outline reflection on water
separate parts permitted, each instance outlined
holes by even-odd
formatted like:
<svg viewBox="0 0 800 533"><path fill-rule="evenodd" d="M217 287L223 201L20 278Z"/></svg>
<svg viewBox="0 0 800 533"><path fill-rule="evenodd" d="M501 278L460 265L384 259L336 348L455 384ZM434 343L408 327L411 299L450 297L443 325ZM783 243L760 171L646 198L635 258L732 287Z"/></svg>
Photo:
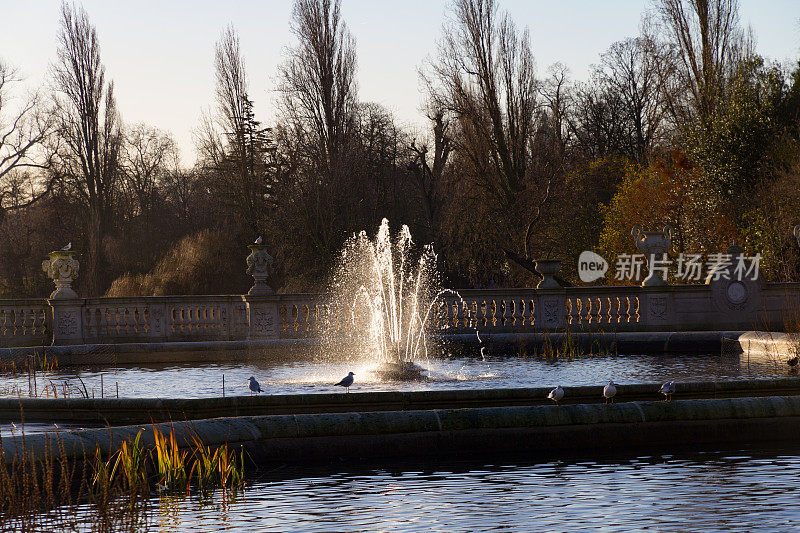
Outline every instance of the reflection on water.
<svg viewBox="0 0 800 533"><path fill-rule="evenodd" d="M152 498L151 526L166 531L217 531L225 528L254 531L491 531L503 530L584 531L625 531L649 529L659 531L787 530L800 527L800 512L795 508L800 494L800 448L756 452L748 450L703 453L646 455L633 458L598 460L569 459L537 463L526 461L409 463L377 467L343 464L324 470L282 468L251 482L242 494L233 499L217 494L203 501L195 497Z"/></svg>
<svg viewBox="0 0 800 533"><path fill-rule="evenodd" d="M57 371L36 373L35 384L27 374L4 375L0 389L0 396L12 397L32 395L34 387L39 397L64 397L65 390L70 397L115 397L118 393L120 397L167 397L190 398L223 396L223 374L225 378L225 396L248 395L248 377L254 375L268 394L342 392L334 384L350 371L355 373L354 391L424 390L469 388L548 387L558 385L597 385L612 379L619 384L673 381L709 381L748 378L787 377L787 366L779 361L746 361L737 356L669 354L661 355L589 356L571 360L550 361L537 357L505 356L487 356L485 360L468 357L448 357L427 362L428 379L421 382L406 383L381 381L372 373L370 364L304 361L280 362L255 361L243 363L89 369L65 368Z"/></svg>

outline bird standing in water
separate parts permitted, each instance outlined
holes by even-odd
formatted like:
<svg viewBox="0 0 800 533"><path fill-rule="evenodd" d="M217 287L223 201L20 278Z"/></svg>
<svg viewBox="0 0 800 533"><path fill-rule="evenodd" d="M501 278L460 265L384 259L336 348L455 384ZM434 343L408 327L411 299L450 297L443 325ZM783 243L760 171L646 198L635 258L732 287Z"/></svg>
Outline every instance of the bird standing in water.
<svg viewBox="0 0 800 533"><path fill-rule="evenodd" d="M551 390L547 397L547 398L552 400L558 405L560 400L564 398L565 392L561 386L557 386L555 389Z"/></svg>
<svg viewBox="0 0 800 533"><path fill-rule="evenodd" d="M263 392L257 380L252 376L249 379L249 388L252 392L257 393Z"/></svg>
<svg viewBox="0 0 800 533"><path fill-rule="evenodd" d="M617 391L614 381L609 380L607 384L603 390L603 395L606 401L606 404L614 402L614 396L616 395Z"/></svg>
<svg viewBox="0 0 800 533"><path fill-rule="evenodd" d="M346 388L346 392L349 393L349 387L353 384L354 380L354 374L353 372L349 372L347 376L343 378L340 382L336 383L335 386L341 386Z"/></svg>

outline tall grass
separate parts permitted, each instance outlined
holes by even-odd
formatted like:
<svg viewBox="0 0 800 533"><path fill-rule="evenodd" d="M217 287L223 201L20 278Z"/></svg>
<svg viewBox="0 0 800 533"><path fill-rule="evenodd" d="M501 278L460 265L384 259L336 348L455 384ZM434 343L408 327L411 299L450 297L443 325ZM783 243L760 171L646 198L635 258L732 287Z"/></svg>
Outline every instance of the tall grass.
<svg viewBox="0 0 800 533"><path fill-rule="evenodd" d="M213 448L203 443L197 435L193 435L187 447L180 448L173 427L166 435L153 425L155 446L149 448L142 443L142 430L130 441L122 441L118 449L105 459L97 446L93 455L70 461L59 437L48 440L45 451L36 457L26 448L24 434L17 442L22 445L12 462L7 462L0 437L0 531L68 531L82 529L97 531L114 531L146 529L151 491L188 494L195 490L204 495L216 489L232 493L244 487L244 451L237 454L226 445Z"/></svg>
<svg viewBox="0 0 800 533"><path fill-rule="evenodd" d="M614 333L608 334L601 331L593 334L589 331L589 335L593 335L597 338L590 337L588 350L583 349L580 342L573 336L573 332L568 328L564 328L562 340L560 343L554 342L549 333L544 331L544 340L539 348L534 348L533 357L540 357L550 361L561 360L565 360L569 361L586 357L605 356L609 356L615 353L616 349L616 342L609 343L603 338L607 335L614 335Z"/></svg>

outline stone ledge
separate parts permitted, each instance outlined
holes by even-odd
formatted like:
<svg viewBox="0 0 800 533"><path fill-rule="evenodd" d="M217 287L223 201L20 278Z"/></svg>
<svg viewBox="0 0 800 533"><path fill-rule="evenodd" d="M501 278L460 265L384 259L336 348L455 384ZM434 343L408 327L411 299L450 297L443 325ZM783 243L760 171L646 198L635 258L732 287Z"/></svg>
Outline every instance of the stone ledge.
<svg viewBox="0 0 800 533"><path fill-rule="evenodd" d="M568 449L660 444L674 440L692 445L691 437L698 442L754 442L795 438L800 425L800 396L774 396L758 398L683 400L671 402L632 402L609 405L590 404L371 412L234 417L157 424L162 433L174 428L179 446L188 446L195 436L211 447L225 444L244 447L256 462L332 460L341 457L412 457L422 453L465 453L498 450L536 451L541 452ZM141 430L143 445L153 447L152 425L137 425L98 429L78 430L2 439L5 462L10 463L23 450L38 457L62 448L67 458L80 460L93 455L96 446L105 454L113 453L123 440L131 441ZM465 441L486 448L476 450L464 449ZM505 442L496 442L503 435Z"/></svg>
<svg viewBox="0 0 800 533"><path fill-rule="evenodd" d="M532 388L466 389L419 391L395 391L339 393L291 394L184 399L180 398L120 398L90 399L0 398L0 417L9 420L21 420L21 413L27 421L58 422L108 423L114 425L211 418L222 416L236 416L391 411L543 405L552 405L547 396L551 387ZM710 382L678 383L674 399L688 399L800 395L800 378L785 378ZM618 384L617 402L646 401L660 399L659 383L645 384ZM603 403L602 385L567 387L563 405Z"/></svg>

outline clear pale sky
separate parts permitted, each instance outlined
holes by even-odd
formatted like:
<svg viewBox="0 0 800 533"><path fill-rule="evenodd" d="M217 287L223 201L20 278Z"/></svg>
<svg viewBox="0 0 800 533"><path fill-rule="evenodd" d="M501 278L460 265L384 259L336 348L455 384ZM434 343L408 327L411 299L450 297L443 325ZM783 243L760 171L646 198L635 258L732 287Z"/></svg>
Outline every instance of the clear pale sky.
<svg viewBox="0 0 800 533"><path fill-rule="evenodd" d="M194 155L191 132L197 125L202 110L214 106L213 48L224 26L232 22L239 32L257 117L268 126L273 120L276 70L285 48L293 43L288 29L291 1L261 0L83 0L83 5L97 28L108 79L113 79L119 108L125 123L143 122L171 132L179 144L184 164L192 164ZM392 110L401 123L413 128L421 123L419 109L422 98L416 69L428 58L433 56L449 4L448 0L342 0L343 16L357 42L360 100L379 102ZM651 4L646 0L498 0L520 27L528 26L539 71L558 60L569 66L574 79L586 79L589 67L611 43L637 34L641 17ZM46 83L49 66L55 59L60 0L0 0L0 59L19 67L31 88ZM741 0L741 22L754 28L759 53L774 60L793 61L800 57L800 0Z"/></svg>

